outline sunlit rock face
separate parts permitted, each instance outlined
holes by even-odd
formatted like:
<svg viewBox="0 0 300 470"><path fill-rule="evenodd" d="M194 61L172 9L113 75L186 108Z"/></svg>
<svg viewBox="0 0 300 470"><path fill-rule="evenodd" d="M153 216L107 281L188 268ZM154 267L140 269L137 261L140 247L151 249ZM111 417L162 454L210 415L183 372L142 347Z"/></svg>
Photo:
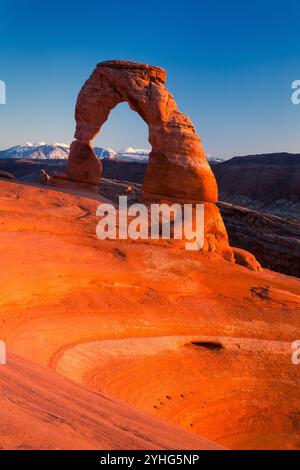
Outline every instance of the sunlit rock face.
<svg viewBox="0 0 300 470"><path fill-rule="evenodd" d="M86 82L79 94L76 107L76 131L75 136L78 141L89 145L98 133L114 107L121 102L127 102L132 110L136 111L149 126L149 141L152 147L143 190L144 199L158 199L165 198L185 202L210 202L215 203L217 199L217 184L208 163L200 140L190 119L179 111L175 100L164 84L166 80L166 72L161 68L139 63L124 61L110 61L99 63L91 76ZM77 164L74 169L73 160L77 158L77 147L70 155L67 170L72 180L81 180L83 172ZM89 175L89 163L84 157L82 163ZM91 176L89 182L93 185L95 178ZM98 171L98 182L100 182L100 175Z"/></svg>
<svg viewBox="0 0 300 470"><path fill-rule="evenodd" d="M85 183L92 185L98 185L100 182L102 172L102 168L101 161L99 160L91 146L87 143L79 141L74 141L70 147L70 156L68 160L67 175L73 180L78 182Z"/></svg>
<svg viewBox="0 0 300 470"><path fill-rule="evenodd" d="M164 449L203 448L192 438L179 441L179 428L232 449L298 449L300 432L299 367L292 362L292 343L300 336L300 279L265 270L258 271L227 262L211 253L175 249L174 245L164 240L100 240L95 237L96 208L107 200L101 196L93 198L1 179L0 184L0 258L0 313L1 339L6 343L8 355L7 365L0 366L1 410L0 440L2 448L110 448L153 448L158 444ZM176 425L174 431L155 423L147 413ZM33 363L50 367L61 375L56 377ZM144 414L125 408L124 403L145 412Z"/></svg>

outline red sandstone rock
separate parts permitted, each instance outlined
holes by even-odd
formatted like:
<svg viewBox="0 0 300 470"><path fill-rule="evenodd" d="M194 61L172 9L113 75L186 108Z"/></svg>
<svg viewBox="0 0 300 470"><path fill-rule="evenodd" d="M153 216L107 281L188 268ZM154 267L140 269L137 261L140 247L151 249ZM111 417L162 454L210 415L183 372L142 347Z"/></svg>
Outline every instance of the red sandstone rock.
<svg viewBox="0 0 300 470"><path fill-rule="evenodd" d="M12 174L8 172L4 171L0 171L0 178L11 179L15 179L15 176Z"/></svg>
<svg viewBox="0 0 300 470"><path fill-rule="evenodd" d="M82 183L86 183L92 185L98 185L101 179L102 167L100 160L98 159L89 143L75 141L71 144L70 151L70 155L68 159L67 169L67 173L71 180Z"/></svg>
<svg viewBox="0 0 300 470"><path fill-rule="evenodd" d="M166 201L184 203L205 203L205 250L220 253L227 259L232 260L233 256L229 246L227 233L219 212L215 205L218 197L217 183L208 163L200 140L190 119L179 111L173 97L164 85L167 73L161 68L140 63L124 61L100 62L80 91L76 106L76 140L71 145L67 168L67 177L43 175L43 181L47 184L75 189L83 189L97 193L100 182L102 167L91 146L91 142L99 132L103 124L107 119L111 110L121 102L128 102L131 109L137 112L149 126L149 141L152 146L141 198L148 201Z"/></svg>
<svg viewBox="0 0 300 470"><path fill-rule="evenodd" d="M299 448L300 423L295 417L300 415L299 388L299 368L291 362L291 342L297 338L300 330L300 280L266 270L258 273L224 261L215 255L173 249L171 244L155 246L152 241L98 240L95 236L95 214L100 198L89 198L2 180L0 186L0 256L4 269L0 270L0 311L1 339L6 342L8 350L44 365L105 395L146 411L171 423L230 448ZM2 448L96 448L111 448L129 445L134 448L142 448L141 433L149 430L149 446L158 444L168 448L168 432L173 447L178 444L177 433L159 426L155 429L148 418L140 419L137 413L88 391L73 383L65 384L61 376L54 377L9 355L7 366L0 366L0 439ZM198 445L191 440L180 445Z"/></svg>
<svg viewBox="0 0 300 470"><path fill-rule="evenodd" d="M133 62L123 61L107 61L99 64L84 85L78 97L76 108L76 121L77 125L75 136L78 141L89 144L95 137L108 117L111 110L118 104L125 101L129 104L130 108L137 112L149 126L149 141L152 146L147 173L144 184L144 199L159 199L166 197L185 202L217 202L217 184L208 163L200 140L189 118L180 112L173 97L164 85L166 78L166 72L161 68ZM67 168L71 178L78 181L82 180L79 149L73 147L70 153L70 162L76 159L76 167L72 166ZM89 172L85 180L91 183L100 182L100 173L92 176Z"/></svg>
<svg viewBox="0 0 300 470"><path fill-rule="evenodd" d="M15 449L32 450L67 449L84 450L101 449L210 449L221 450L222 447L206 439L201 438L136 409L129 407L122 403L73 383L60 375L14 354L9 353L8 362L5 366L1 366L0 387L1 424L0 428L1 450Z"/></svg>
<svg viewBox="0 0 300 470"><path fill-rule="evenodd" d="M235 248L232 248L235 260L236 263L254 271L260 271L262 270L261 266L254 256L249 252L245 250L239 248L233 247Z"/></svg>
<svg viewBox="0 0 300 470"><path fill-rule="evenodd" d="M173 97L164 85L167 73L161 68L139 63L124 61L109 61L98 64L96 68L79 93L76 106L76 140L71 146L67 169L71 181L96 187L101 181L101 167L91 147L91 143L108 117L111 110L121 102L128 102L131 109L137 112L149 126L149 141L152 147L143 187L142 198L147 201L160 200L176 201L180 203L205 202L205 212L208 216L206 224L206 250L226 253L230 259L227 233L218 210L214 205L218 197L216 180L207 161L202 145L190 119L179 111Z"/></svg>

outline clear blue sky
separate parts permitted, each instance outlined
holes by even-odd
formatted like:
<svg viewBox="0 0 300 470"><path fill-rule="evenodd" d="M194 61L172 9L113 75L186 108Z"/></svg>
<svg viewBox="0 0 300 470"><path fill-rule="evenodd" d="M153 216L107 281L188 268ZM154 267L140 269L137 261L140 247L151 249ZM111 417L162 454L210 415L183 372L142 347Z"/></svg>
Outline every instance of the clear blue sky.
<svg viewBox="0 0 300 470"><path fill-rule="evenodd" d="M300 152L300 106L291 105L291 82L300 78L300 0L264 0L150 1L89 0L79 1L24 1L0 0L0 79L7 83L7 104L0 107L0 149L26 141L71 142L74 134L74 105L80 87L98 62L110 59L124 59L144 62L165 67L168 72L168 87L176 99L180 109L191 117L208 153L221 156L278 151ZM148 147L146 124L123 103L112 112L95 144L116 149L126 146Z"/></svg>

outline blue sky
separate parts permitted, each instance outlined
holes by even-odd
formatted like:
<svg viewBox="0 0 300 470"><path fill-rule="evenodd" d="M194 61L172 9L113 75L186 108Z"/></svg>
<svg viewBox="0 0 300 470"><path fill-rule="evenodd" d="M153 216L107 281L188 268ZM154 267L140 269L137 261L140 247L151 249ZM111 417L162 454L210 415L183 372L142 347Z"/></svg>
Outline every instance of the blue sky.
<svg viewBox="0 0 300 470"><path fill-rule="evenodd" d="M7 105L0 105L0 149L27 141L72 142L74 130L74 108L78 91L97 63L109 59L123 59L139 61L161 66L167 69L168 75L167 85L182 111L191 117L208 153L223 156L279 151L300 152L300 106L291 105L291 82L300 78L300 2L296 0L253 0L247 2L239 0L191 1L100 1L26 1L0 0L0 80L5 80L7 87ZM94 144L117 149L128 146L148 147L146 124L125 104L121 104L113 111Z"/></svg>

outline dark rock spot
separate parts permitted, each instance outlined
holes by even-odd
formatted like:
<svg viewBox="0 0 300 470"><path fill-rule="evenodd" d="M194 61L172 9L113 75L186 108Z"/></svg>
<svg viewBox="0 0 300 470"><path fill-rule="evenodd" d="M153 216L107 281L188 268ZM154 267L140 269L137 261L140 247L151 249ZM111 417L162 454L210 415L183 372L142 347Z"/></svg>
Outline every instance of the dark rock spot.
<svg viewBox="0 0 300 470"><path fill-rule="evenodd" d="M126 259L126 253L125 253L119 249L117 248L116 247L113 251L118 257L119 258L123 260Z"/></svg>
<svg viewBox="0 0 300 470"><path fill-rule="evenodd" d="M267 287L251 287L251 289L250 289L252 297L257 298L264 300L268 300L270 298L269 293L269 286L265 286Z"/></svg>
<svg viewBox="0 0 300 470"><path fill-rule="evenodd" d="M192 341L190 344L197 347L204 348L211 350L218 350L223 349L223 345L219 342L215 341Z"/></svg>

